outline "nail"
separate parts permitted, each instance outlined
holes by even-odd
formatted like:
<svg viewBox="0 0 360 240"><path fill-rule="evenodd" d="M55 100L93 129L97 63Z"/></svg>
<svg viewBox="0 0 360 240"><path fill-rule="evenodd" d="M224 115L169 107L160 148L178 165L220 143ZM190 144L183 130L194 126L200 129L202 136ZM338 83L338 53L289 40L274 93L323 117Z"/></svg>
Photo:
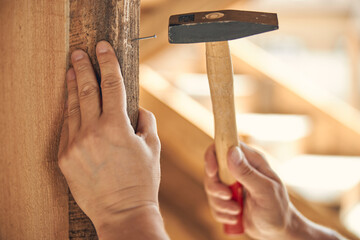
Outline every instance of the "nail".
<svg viewBox="0 0 360 240"><path fill-rule="evenodd" d="M97 48L99 53L104 53L108 51L109 49L106 43L104 42L99 42Z"/></svg>
<svg viewBox="0 0 360 240"><path fill-rule="evenodd" d="M72 59L75 61L77 61L83 58L84 57L84 53L80 50L75 50L77 51L74 51L72 55Z"/></svg>
<svg viewBox="0 0 360 240"><path fill-rule="evenodd" d="M231 195L229 193L225 192L220 192L219 195L220 198L224 200L228 200L231 199Z"/></svg>
<svg viewBox="0 0 360 240"><path fill-rule="evenodd" d="M240 207L231 207L233 208L229 209L231 213L235 214L239 214L240 212Z"/></svg>
<svg viewBox="0 0 360 240"><path fill-rule="evenodd" d="M239 147L237 145L235 148L234 146L231 150L230 158L232 162L236 164L240 164L243 160L243 155Z"/></svg>

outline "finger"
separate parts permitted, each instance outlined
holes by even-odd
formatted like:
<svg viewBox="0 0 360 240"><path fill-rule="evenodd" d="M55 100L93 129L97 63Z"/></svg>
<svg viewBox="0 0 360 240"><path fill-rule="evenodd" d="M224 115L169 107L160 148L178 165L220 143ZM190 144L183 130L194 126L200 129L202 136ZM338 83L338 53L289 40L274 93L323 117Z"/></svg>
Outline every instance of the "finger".
<svg viewBox="0 0 360 240"><path fill-rule="evenodd" d="M246 189L250 191L251 194L257 194L266 191L270 188L270 184L271 182L269 178L259 172L249 164L245 156L241 151L239 147L232 147L228 153L228 165L229 169L232 174L239 182L243 184Z"/></svg>
<svg viewBox="0 0 360 240"><path fill-rule="evenodd" d="M205 184L205 190L208 195L226 200L230 200L232 196L232 192L230 190L227 186L212 178L205 177L205 181L204 186Z"/></svg>
<svg viewBox="0 0 360 240"><path fill-rule="evenodd" d="M68 123L68 104L66 99L64 110L64 121L62 127L60 138L59 148L58 155L59 156L63 153L66 147L67 147L69 134Z"/></svg>
<svg viewBox="0 0 360 240"><path fill-rule="evenodd" d="M245 155L246 159L247 159L249 164L260 172L266 176L275 180L279 180L279 178L275 172L273 171L263 155L254 149L247 145L243 143L239 143L242 151Z"/></svg>
<svg viewBox="0 0 360 240"><path fill-rule="evenodd" d="M149 111L142 108L140 108L139 111L138 124L137 129L136 131L138 135L156 135L157 133L157 128L156 119L154 115Z"/></svg>
<svg viewBox="0 0 360 240"><path fill-rule="evenodd" d="M77 50L73 52L71 57L75 72L78 89L78 93L81 112L81 126L86 127L90 123L99 118L101 112L100 97L100 91L92 65L88 56L83 50Z"/></svg>
<svg viewBox="0 0 360 240"><path fill-rule="evenodd" d="M97 44L96 50L97 58L99 63L101 74L101 85L103 105L103 111L105 114L108 113L117 114L127 117L126 108L126 94L122 76L118 60L113 49L109 43L105 41L102 41Z"/></svg>
<svg viewBox="0 0 360 240"><path fill-rule="evenodd" d="M138 124L136 134L141 137L145 139L146 142L150 145L154 145L158 146L155 148L159 149L160 147L160 141L157 132L157 128L156 119L154 115L149 111L142 108L140 108L139 111Z"/></svg>
<svg viewBox="0 0 360 240"><path fill-rule="evenodd" d="M217 221L224 224L229 224L233 225L237 223L238 219L238 216L234 215L227 214L219 212L216 211L212 209L212 211L211 211L213 216L216 220Z"/></svg>
<svg viewBox="0 0 360 240"><path fill-rule="evenodd" d="M224 214L237 215L239 214L241 210L239 205L237 202L229 200L224 200L214 197L209 197L209 203L212 208L217 212L224 213Z"/></svg>
<svg viewBox="0 0 360 240"><path fill-rule="evenodd" d="M70 68L67 73L66 78L67 78L68 100L68 119L69 139L69 143L72 142L80 127L81 116L80 115L80 110L77 85L75 72L73 68Z"/></svg>
<svg viewBox="0 0 360 240"><path fill-rule="evenodd" d="M205 173L210 177L216 176L218 170L218 166L216 157L215 148L215 144L211 144L206 151L205 156Z"/></svg>

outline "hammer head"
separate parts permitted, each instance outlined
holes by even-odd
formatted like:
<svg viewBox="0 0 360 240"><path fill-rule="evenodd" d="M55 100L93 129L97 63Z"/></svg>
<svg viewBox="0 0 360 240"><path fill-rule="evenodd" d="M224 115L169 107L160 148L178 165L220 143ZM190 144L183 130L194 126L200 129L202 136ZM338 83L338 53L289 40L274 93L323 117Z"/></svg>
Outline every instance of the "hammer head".
<svg viewBox="0 0 360 240"><path fill-rule="evenodd" d="M232 40L278 29L278 24L277 15L273 13L254 12L233 10L220 10L222 11L208 12L204 12L190 13L178 15L172 15L169 20L169 43L188 43L211 42Z"/></svg>

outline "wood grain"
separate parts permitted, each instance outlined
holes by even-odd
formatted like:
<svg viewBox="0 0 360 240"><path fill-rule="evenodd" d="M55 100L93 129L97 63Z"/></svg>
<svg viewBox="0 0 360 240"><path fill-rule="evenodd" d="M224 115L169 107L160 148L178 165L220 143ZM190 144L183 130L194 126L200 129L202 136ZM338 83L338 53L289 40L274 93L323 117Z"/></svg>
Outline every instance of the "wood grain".
<svg viewBox="0 0 360 240"><path fill-rule="evenodd" d="M227 160L228 152L231 147L239 145L239 141L237 131L234 102L233 71L228 41L223 42L206 42L206 53L207 71L211 95L213 114L214 114L215 128L215 141L216 153L219 166L219 176L222 182L228 185L235 183L236 181L229 171L227 165Z"/></svg>
<svg viewBox="0 0 360 240"><path fill-rule="evenodd" d="M139 27L139 18L140 0L70 0L70 51L77 49L82 49L88 53L95 68L97 76L100 73L98 64L96 59L95 48L97 42L103 40L108 41L114 48L120 63L126 89L127 99L127 111L133 127L136 128L138 113L138 53L138 41L131 40L138 37ZM69 228L70 239L97 239L96 233L90 221L75 203L70 193L69 195L69 212L70 230Z"/></svg>
<svg viewBox="0 0 360 240"><path fill-rule="evenodd" d="M34 1L26 0L10 1L0 0L0 104L0 196L0 239L8 240L29 239L68 239L68 203L67 187L57 165L58 140L62 123L65 83L68 23L67 19L68 9L66 0L48 1Z"/></svg>

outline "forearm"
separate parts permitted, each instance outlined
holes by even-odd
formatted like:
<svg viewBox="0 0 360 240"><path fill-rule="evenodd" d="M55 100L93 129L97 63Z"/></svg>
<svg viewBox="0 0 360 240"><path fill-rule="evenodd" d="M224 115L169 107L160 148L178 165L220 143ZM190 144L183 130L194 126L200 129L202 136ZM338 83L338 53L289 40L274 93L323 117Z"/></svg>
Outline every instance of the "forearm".
<svg viewBox="0 0 360 240"><path fill-rule="evenodd" d="M307 219L303 216L295 209L294 210L290 222L289 226L286 231L285 235L283 239L292 240L341 240L346 238L341 237L338 233L333 230L319 225L314 223Z"/></svg>
<svg viewBox="0 0 360 240"><path fill-rule="evenodd" d="M98 236L100 240L116 240L121 239L136 240L140 239L159 240L170 240L166 233L161 215L157 207L152 205L142 207L112 215L111 217L107 217L107 219L102 219L98 222L94 221L94 224L97 231Z"/></svg>

